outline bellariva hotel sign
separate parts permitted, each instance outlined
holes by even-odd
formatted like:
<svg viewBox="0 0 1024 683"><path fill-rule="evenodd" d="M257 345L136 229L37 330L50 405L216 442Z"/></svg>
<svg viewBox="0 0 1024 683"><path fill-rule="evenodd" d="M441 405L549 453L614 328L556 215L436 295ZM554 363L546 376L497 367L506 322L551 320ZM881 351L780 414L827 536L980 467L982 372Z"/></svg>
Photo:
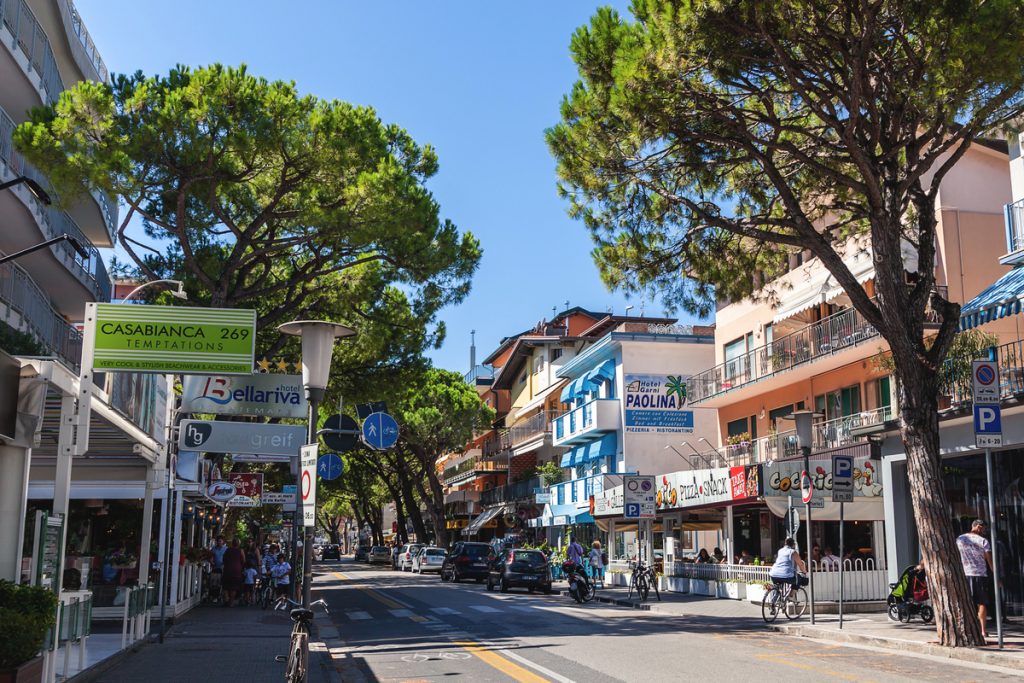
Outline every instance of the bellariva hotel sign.
<svg viewBox="0 0 1024 683"><path fill-rule="evenodd" d="M224 309L95 303L89 305L93 314L92 325L87 325L86 334L93 334L93 371L131 371L190 374L252 374L255 346L256 311L243 309Z"/></svg>

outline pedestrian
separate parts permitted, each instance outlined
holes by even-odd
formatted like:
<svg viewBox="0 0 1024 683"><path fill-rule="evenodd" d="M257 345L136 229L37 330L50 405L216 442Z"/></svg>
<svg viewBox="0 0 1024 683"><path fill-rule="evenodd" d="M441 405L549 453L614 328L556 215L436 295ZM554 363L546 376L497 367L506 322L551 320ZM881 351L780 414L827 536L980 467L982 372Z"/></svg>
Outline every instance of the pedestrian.
<svg viewBox="0 0 1024 683"><path fill-rule="evenodd" d="M824 553L821 559L821 565L823 570L828 571L838 571L840 566L840 558L834 554L832 548L829 546L825 546Z"/></svg>
<svg viewBox="0 0 1024 683"><path fill-rule="evenodd" d="M812 545L812 551L811 556L812 566L821 569L821 559L822 559L820 546L817 544Z"/></svg>
<svg viewBox="0 0 1024 683"><path fill-rule="evenodd" d="M277 561L274 565L271 571L271 575L275 583L277 590L277 596L280 598L288 595L290 588L290 574L292 569L289 563L287 562L283 553L277 554Z"/></svg>
<svg viewBox="0 0 1024 683"><path fill-rule="evenodd" d="M987 610L989 602L988 577L992 567L991 543L984 535L988 527L984 520L976 519L972 523L970 532L960 535L957 540L957 544L973 601L977 609L977 615L983 637L987 638Z"/></svg>
<svg viewBox="0 0 1024 683"><path fill-rule="evenodd" d="M753 563L753 559L747 550L743 549L737 561L737 564L742 565L750 565Z"/></svg>
<svg viewBox="0 0 1024 683"><path fill-rule="evenodd" d="M245 560L244 554L240 547L237 538L232 540L231 545L225 552L223 558L223 564L222 585L225 592L225 607L232 607L243 585L243 575Z"/></svg>
<svg viewBox="0 0 1024 683"><path fill-rule="evenodd" d="M246 604L254 604L255 600L255 589L258 574L256 560L250 559L243 574L244 580L244 600Z"/></svg>
<svg viewBox="0 0 1024 683"><path fill-rule="evenodd" d="M696 559L696 563L713 563L714 561L709 554L706 548L701 548Z"/></svg>
<svg viewBox="0 0 1024 683"><path fill-rule="evenodd" d="M581 565L584 553L583 547L573 538L570 543L567 550L567 556L570 561L577 565Z"/></svg>
<svg viewBox="0 0 1024 683"><path fill-rule="evenodd" d="M715 547L712 554L715 562L720 563L725 563L726 559L722 551L719 547Z"/></svg>
<svg viewBox="0 0 1024 683"><path fill-rule="evenodd" d="M223 561L224 555L228 548L222 535L218 535L211 550L213 557L213 571L216 573L221 573L223 569Z"/></svg>
<svg viewBox="0 0 1024 683"><path fill-rule="evenodd" d="M600 541L596 540L592 544L592 548L589 554L589 562L593 575L592 577L595 582L600 582L603 586L605 563Z"/></svg>
<svg viewBox="0 0 1024 683"><path fill-rule="evenodd" d="M797 571L806 572L806 565L795 549L795 542L793 538L786 538L783 545L779 550L775 561L768 574L776 586L786 583L791 583L795 587L799 585Z"/></svg>

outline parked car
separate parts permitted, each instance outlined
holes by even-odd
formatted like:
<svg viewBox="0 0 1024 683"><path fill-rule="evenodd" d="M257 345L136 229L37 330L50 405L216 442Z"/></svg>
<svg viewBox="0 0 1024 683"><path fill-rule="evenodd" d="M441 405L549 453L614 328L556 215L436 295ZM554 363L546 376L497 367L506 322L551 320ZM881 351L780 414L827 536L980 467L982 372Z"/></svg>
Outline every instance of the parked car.
<svg viewBox="0 0 1024 683"><path fill-rule="evenodd" d="M453 546L452 550L444 560L440 573L441 580L458 582L464 579L474 579L479 582L484 581L488 575L489 556L491 555L491 547L485 543L460 541Z"/></svg>
<svg viewBox="0 0 1024 683"><path fill-rule="evenodd" d="M444 559L448 552L442 548L430 546L423 546L413 559L412 571L420 574L430 571L440 572Z"/></svg>
<svg viewBox="0 0 1024 683"><path fill-rule="evenodd" d="M392 549L391 554L391 559L392 569L397 571L398 567L398 561L401 551L404 546L395 545Z"/></svg>
<svg viewBox="0 0 1024 683"><path fill-rule="evenodd" d="M339 545L327 544L322 547L321 554L321 560L341 560L341 555Z"/></svg>
<svg viewBox="0 0 1024 683"><path fill-rule="evenodd" d="M423 546L423 544L408 544L399 555L399 567L402 571L411 570L413 557L416 555Z"/></svg>
<svg viewBox="0 0 1024 683"><path fill-rule="evenodd" d="M356 551L354 557L355 561L365 562L368 558L368 554L370 549L368 546L359 546Z"/></svg>
<svg viewBox="0 0 1024 683"><path fill-rule="evenodd" d="M542 552L536 550L510 549L504 551L491 561L486 582L488 591L498 585L503 593L514 587L527 588L531 593L540 589L546 594L552 593L552 576L547 558Z"/></svg>
<svg viewBox="0 0 1024 683"><path fill-rule="evenodd" d="M367 561L370 564L387 564L390 560L390 550L385 546L373 546L370 550Z"/></svg>

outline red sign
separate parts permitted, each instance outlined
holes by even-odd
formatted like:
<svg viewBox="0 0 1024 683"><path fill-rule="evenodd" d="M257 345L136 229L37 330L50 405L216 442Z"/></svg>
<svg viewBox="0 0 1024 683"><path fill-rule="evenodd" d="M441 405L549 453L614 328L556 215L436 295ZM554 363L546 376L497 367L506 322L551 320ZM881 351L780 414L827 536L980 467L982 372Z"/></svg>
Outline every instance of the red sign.
<svg viewBox="0 0 1024 683"><path fill-rule="evenodd" d="M809 475L805 469L801 474L801 490L802 500L805 504L810 503L813 496L813 484Z"/></svg>
<svg viewBox="0 0 1024 683"><path fill-rule="evenodd" d="M230 473L226 479L236 488L236 495L257 499L262 495L264 473Z"/></svg>
<svg viewBox="0 0 1024 683"><path fill-rule="evenodd" d="M747 466L736 466L730 468L730 479L731 495L733 500L739 500L749 498L754 498L760 495L761 491L760 484L760 468L756 465L751 465Z"/></svg>

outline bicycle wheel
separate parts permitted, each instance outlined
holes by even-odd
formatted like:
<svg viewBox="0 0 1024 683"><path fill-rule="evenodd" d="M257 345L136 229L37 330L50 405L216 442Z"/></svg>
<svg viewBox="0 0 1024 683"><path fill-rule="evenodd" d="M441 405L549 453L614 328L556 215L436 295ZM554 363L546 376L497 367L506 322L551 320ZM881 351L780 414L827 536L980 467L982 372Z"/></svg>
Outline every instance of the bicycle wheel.
<svg viewBox="0 0 1024 683"><path fill-rule="evenodd" d="M293 634L286 671L286 679L287 683L305 683L308 658L308 635L300 631Z"/></svg>
<svg viewBox="0 0 1024 683"><path fill-rule="evenodd" d="M659 590L657 585L658 581L657 580L657 576L652 574L650 580L650 584L653 588L657 599L660 601L660 595Z"/></svg>
<svg viewBox="0 0 1024 683"><path fill-rule="evenodd" d="M649 593L649 586L648 581L646 576L641 576L637 582L637 588L639 597L642 601L646 601L648 597Z"/></svg>
<svg viewBox="0 0 1024 683"><path fill-rule="evenodd" d="M595 584L591 582L587 582L581 590L582 602L589 602L593 600L596 594Z"/></svg>
<svg viewBox="0 0 1024 683"><path fill-rule="evenodd" d="M762 602L762 616L765 623L771 623L775 622L778 616L778 602L780 597L778 589L773 587L765 593Z"/></svg>
<svg viewBox="0 0 1024 683"><path fill-rule="evenodd" d="M808 598L806 590L802 587L798 587L791 590L785 604L786 617L790 620L794 620L800 617L805 613L808 603Z"/></svg>

